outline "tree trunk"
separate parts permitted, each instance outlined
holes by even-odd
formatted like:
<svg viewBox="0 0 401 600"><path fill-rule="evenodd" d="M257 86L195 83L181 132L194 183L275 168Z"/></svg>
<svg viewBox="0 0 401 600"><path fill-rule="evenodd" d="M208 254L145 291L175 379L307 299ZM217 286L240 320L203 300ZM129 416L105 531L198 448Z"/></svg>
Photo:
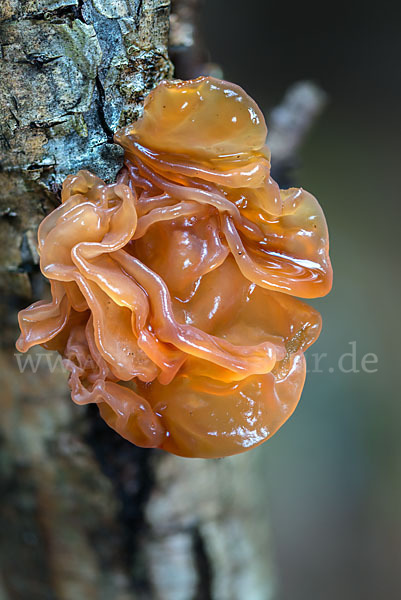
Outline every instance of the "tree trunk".
<svg viewBox="0 0 401 600"><path fill-rule="evenodd" d="M16 354L13 344L17 336L16 310L42 295L46 285L39 272L35 233L40 220L59 203L59 190L64 177L85 167L107 181L112 182L121 164L121 151L112 141L113 132L139 116L145 95L162 79L173 74L167 51L169 0L3 0L0 9L0 162L0 267L2 350L0 364L4 376L0 430L0 600L136 600L266 600L271 597L272 582L263 499L257 497L252 453L224 460L189 460L135 447L105 426L94 407L76 407L69 398L65 373L53 356L35 349L26 356Z"/></svg>

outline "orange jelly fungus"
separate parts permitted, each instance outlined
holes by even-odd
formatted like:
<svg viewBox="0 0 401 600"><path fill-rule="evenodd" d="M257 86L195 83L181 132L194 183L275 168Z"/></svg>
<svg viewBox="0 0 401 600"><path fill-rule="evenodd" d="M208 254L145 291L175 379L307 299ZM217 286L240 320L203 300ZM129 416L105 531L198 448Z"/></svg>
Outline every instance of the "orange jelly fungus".
<svg viewBox="0 0 401 600"><path fill-rule="evenodd" d="M319 313L299 299L323 296L331 289L332 273L328 256L328 234L324 215L315 197L300 188L281 190L270 176L269 152L265 144L267 130L261 110L239 86L206 76L190 81L164 81L146 98L143 117L114 137L125 150L125 163L115 184L108 185L86 170L64 180L61 205L42 221L38 232L41 271L50 280L52 301L39 301L19 313L21 335L16 346L22 353L37 344L61 353L70 375L71 398L78 404L97 403L103 419L122 436L141 447L157 447L181 456L214 458L240 453L264 442L290 417L299 399L305 379L304 351L315 341L322 326Z"/></svg>

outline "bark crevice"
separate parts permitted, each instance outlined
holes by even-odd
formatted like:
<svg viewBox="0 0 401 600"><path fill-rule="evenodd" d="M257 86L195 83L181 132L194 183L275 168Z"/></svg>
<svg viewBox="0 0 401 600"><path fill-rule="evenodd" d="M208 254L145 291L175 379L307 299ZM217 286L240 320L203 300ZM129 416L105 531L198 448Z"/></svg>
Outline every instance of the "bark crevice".
<svg viewBox="0 0 401 600"><path fill-rule="evenodd" d="M270 594L263 585L271 580L269 572L258 573L258 554L269 560L267 545L253 531L255 509L247 493L251 456L221 461L188 461L156 451L136 448L109 429L99 417L96 407L80 408L70 401L65 373L60 362L51 370L41 347L29 352L34 368L20 368L14 348L17 332L16 310L46 295L35 249L38 223L60 203L60 187L65 177L85 167L110 183L120 168L122 153L113 142L113 132L140 116L144 97L159 81L173 74L168 54L169 0L5 0L0 7L0 247L0 323L2 330L0 368L5 377L2 383L2 418L0 422L0 491L4 491L0 513L0 598L24 600L135 600L268 600Z"/></svg>

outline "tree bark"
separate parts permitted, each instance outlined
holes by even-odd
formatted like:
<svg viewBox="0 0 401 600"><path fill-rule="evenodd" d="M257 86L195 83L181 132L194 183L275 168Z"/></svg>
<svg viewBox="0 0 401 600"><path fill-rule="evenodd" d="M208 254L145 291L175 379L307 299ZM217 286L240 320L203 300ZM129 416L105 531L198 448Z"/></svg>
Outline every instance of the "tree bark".
<svg viewBox="0 0 401 600"><path fill-rule="evenodd" d="M16 310L41 296L46 286L37 266L36 229L42 218L59 203L59 190L64 177L85 167L110 183L121 166L121 150L112 142L113 131L138 117L145 96L160 80L173 74L168 52L169 0L3 0L0 10L0 154L0 270L2 347L0 365L4 376L0 430L0 600L136 600L269 600L273 586L264 500L259 497L252 453L226 460L189 460L135 447L110 430L98 416L96 407L76 407L69 398L65 373L54 356L37 349L29 352L30 364L12 348L17 335Z"/></svg>

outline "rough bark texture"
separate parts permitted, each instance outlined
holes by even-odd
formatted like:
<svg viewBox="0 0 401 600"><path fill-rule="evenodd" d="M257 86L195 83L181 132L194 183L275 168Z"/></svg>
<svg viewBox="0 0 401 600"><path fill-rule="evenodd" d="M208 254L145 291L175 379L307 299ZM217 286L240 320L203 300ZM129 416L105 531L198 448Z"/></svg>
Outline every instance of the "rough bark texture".
<svg viewBox="0 0 401 600"><path fill-rule="evenodd" d="M111 431L98 416L96 408L75 407L69 398L64 371L52 356L38 350L30 352L32 363L25 363L26 357L15 356L16 310L42 294L44 284L39 272L35 233L39 222L57 203L60 184L66 175L86 167L110 182L120 167L121 152L112 142L112 132L138 116L145 94L160 80L172 74L167 51L169 0L3 0L0 9L0 146L1 160L0 183L0 265L2 352L0 356L2 382L0 433L0 600L244 600L266 600L271 597L272 581L266 536L264 500L257 497L252 454L219 461L188 460L136 448Z"/></svg>
<svg viewBox="0 0 401 600"><path fill-rule="evenodd" d="M55 195L65 176L82 168L88 168L107 181L112 181L120 166L121 151L112 141L113 131L138 117L145 94L156 84L172 72L167 50L169 0L5 0L0 7L1 30L0 97L0 146L2 171L0 177L2 226L0 243L10 249L2 257L2 277L16 292L29 295L28 277L20 266L29 261L24 253L30 252L35 256L35 231L37 223L56 201Z"/></svg>

